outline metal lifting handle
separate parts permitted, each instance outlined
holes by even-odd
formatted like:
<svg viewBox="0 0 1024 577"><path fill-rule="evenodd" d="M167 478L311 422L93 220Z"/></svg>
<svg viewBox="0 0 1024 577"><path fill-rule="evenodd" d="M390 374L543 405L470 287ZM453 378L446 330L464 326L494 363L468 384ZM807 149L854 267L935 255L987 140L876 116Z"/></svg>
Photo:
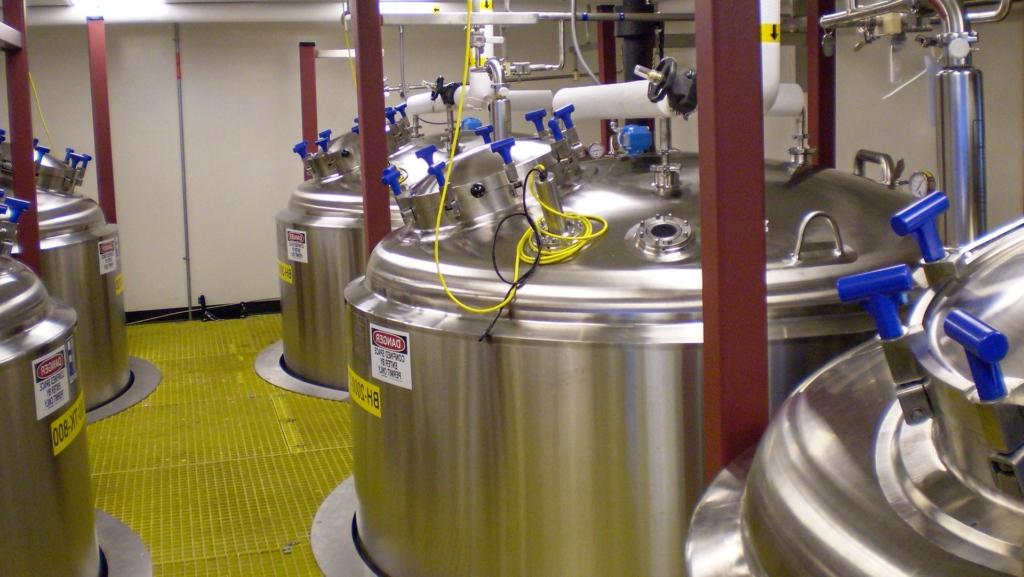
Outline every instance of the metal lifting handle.
<svg viewBox="0 0 1024 577"><path fill-rule="evenodd" d="M854 166L854 175L862 177L866 177L866 165L869 163L877 164L881 167L882 173L882 179L877 181L889 187L895 187L900 176L905 168L902 160L897 164L889 154L864 149L860 149L856 154Z"/></svg>
<svg viewBox="0 0 1024 577"><path fill-rule="evenodd" d="M834 247L833 254L836 258L843 256L845 249L840 230L838 224L833 217L823 211L813 211L804 217L799 227L794 251L793 254L796 261L802 260L802 254L807 236L807 232L811 224L818 219L822 219L827 223L832 232Z"/></svg>

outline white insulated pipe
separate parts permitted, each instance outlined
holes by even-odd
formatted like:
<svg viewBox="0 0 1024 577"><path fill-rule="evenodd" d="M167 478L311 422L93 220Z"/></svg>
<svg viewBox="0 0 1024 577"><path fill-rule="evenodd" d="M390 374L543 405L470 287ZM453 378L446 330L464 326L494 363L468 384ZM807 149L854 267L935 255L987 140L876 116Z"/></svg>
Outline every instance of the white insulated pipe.
<svg viewBox="0 0 1024 577"><path fill-rule="evenodd" d="M763 110L766 115L773 109L779 96L781 77L781 0L761 0L761 49L763 93Z"/></svg>

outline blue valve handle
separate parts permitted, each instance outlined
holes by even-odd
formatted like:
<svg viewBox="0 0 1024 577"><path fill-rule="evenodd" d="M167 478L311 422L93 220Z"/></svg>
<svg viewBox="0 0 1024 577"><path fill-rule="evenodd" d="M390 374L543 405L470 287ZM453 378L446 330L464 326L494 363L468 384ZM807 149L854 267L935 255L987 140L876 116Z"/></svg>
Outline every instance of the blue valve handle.
<svg viewBox="0 0 1024 577"><path fill-rule="evenodd" d="M938 217L949 209L949 200L943 192L934 192L895 214L892 218L890 224L895 233L900 236L913 235L921 250L925 262L931 263L939 261L947 255L940 236L937 224Z"/></svg>
<svg viewBox="0 0 1024 577"><path fill-rule="evenodd" d="M397 167L390 165L384 169L382 181L385 185L389 186L396 197L402 193L401 182L401 174Z"/></svg>
<svg viewBox="0 0 1024 577"><path fill-rule="evenodd" d="M386 107L384 112L387 119L390 124L394 125L397 120L397 111L392 107Z"/></svg>
<svg viewBox="0 0 1024 577"><path fill-rule="evenodd" d="M1008 395L1000 363L1009 351L1009 342L1005 335L979 319L959 309L955 309L948 314L944 324L944 330L949 337L964 347L969 365L981 401L995 401Z"/></svg>
<svg viewBox="0 0 1024 577"><path fill-rule="evenodd" d="M300 156L301 159L305 160L308 155L308 144L304 141L303 141L293 146L293 152Z"/></svg>
<svg viewBox="0 0 1024 577"><path fill-rule="evenodd" d="M8 196L2 201L8 210L9 222L14 223L18 222L23 212L29 209L31 205L30 202L12 197Z"/></svg>
<svg viewBox="0 0 1024 577"><path fill-rule="evenodd" d="M87 169L87 168L92 159L94 158L90 155L86 154L82 154L83 160L83 161L81 166L83 170Z"/></svg>
<svg viewBox="0 0 1024 577"><path fill-rule="evenodd" d="M574 128L574 122L571 115L575 112L575 107L571 104L554 111L553 115L561 120L564 125L566 130L570 130Z"/></svg>
<svg viewBox="0 0 1024 577"><path fill-rule="evenodd" d="M435 153L438 151L436 145L429 145L422 148L415 153L416 157L422 160L427 164L428 168L432 166Z"/></svg>
<svg viewBox="0 0 1024 577"><path fill-rule="evenodd" d="M47 147L38 145L34 147L38 155L36 162L38 164L40 164L46 155L50 153L51 149Z"/></svg>
<svg viewBox="0 0 1024 577"><path fill-rule="evenodd" d="M475 130L475 134L483 138L485 144L491 144L493 140L493 135L494 129L493 125L485 125L480 127Z"/></svg>
<svg viewBox="0 0 1024 577"><path fill-rule="evenodd" d="M92 158L88 155L71 152L68 155L70 163L72 169L77 169L80 163L83 169L87 168L88 162Z"/></svg>
<svg viewBox="0 0 1024 577"><path fill-rule="evenodd" d="M318 135L321 139L325 138L329 140L332 138L333 131L331 129L328 129L321 131Z"/></svg>
<svg viewBox="0 0 1024 577"><path fill-rule="evenodd" d="M356 124L351 128L351 132L358 135L360 131L359 126L360 125Z"/></svg>
<svg viewBox="0 0 1024 577"><path fill-rule="evenodd" d="M506 165L512 164L513 160L511 152L512 147L515 145L515 139L510 137L491 144L491 150L500 156Z"/></svg>
<svg viewBox="0 0 1024 577"><path fill-rule="evenodd" d="M402 117L404 119L408 118L407 111L408 103L403 103L394 107L395 109Z"/></svg>
<svg viewBox="0 0 1024 577"><path fill-rule="evenodd" d="M554 118L548 121L548 125L555 142L560 142L564 140L564 136L562 131L559 125L558 119Z"/></svg>
<svg viewBox="0 0 1024 577"><path fill-rule="evenodd" d="M915 287L910 269L907 265L903 264L886 268L841 278L836 284L841 302L860 302L875 321L880 337L884 340L892 340L900 337L905 333L899 314L899 296Z"/></svg>
<svg viewBox="0 0 1024 577"><path fill-rule="evenodd" d="M446 161L441 161L428 168L428 173L435 177L438 183L439 187L443 189L445 185L445 179Z"/></svg>
<svg viewBox="0 0 1024 577"><path fill-rule="evenodd" d="M543 133L545 130L544 125L544 121L546 114L546 109L537 109L539 110L532 111L525 114L525 119L528 121L533 123L538 133Z"/></svg>
<svg viewBox="0 0 1024 577"><path fill-rule="evenodd" d="M65 165L66 164L70 163L71 159L71 155L76 151L72 148L68 147L67 149L66 147L66 152L64 160Z"/></svg>
<svg viewBox="0 0 1024 577"><path fill-rule="evenodd" d="M322 152L326 153L328 151L330 144L330 137L322 137L316 141L316 145L320 148Z"/></svg>
<svg viewBox="0 0 1024 577"><path fill-rule="evenodd" d="M6 142L6 138L7 134L6 130L0 129L0 143Z"/></svg>

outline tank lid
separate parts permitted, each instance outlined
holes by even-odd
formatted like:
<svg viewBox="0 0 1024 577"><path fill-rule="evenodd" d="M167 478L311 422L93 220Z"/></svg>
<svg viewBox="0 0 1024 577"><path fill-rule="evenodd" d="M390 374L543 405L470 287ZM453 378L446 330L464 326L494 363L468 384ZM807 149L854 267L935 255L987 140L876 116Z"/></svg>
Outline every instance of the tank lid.
<svg viewBox="0 0 1024 577"><path fill-rule="evenodd" d="M0 256L0 334L9 335L21 330L46 314L52 306L52 302L40 279L26 266L7 256Z"/></svg>

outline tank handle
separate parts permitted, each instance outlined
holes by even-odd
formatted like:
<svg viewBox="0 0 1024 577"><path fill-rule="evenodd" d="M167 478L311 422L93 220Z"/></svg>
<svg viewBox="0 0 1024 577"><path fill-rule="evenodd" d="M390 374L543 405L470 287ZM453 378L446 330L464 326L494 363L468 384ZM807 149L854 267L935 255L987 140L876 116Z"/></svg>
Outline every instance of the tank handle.
<svg viewBox="0 0 1024 577"><path fill-rule="evenodd" d="M807 232L812 223L819 219L825 221L832 232L834 246L833 255L837 258L842 257L845 252L845 247L838 224L832 216L823 211L818 210L808 213L803 219L799 227L795 247L793 254L794 260L801 261L807 238Z"/></svg>
<svg viewBox="0 0 1024 577"><path fill-rule="evenodd" d="M960 309L954 309L948 314L944 324L945 334L964 348L980 401L997 401L1008 394L1000 364L1008 352L1009 342L1005 335L976 317Z"/></svg>
<svg viewBox="0 0 1024 577"><path fill-rule="evenodd" d="M905 169L905 162L901 159L898 163L894 161L891 155L875 151L865 149L861 149L856 153L854 165L854 175L866 178L866 164L871 163L878 164L882 170L882 179L877 181L891 188L896 186L900 177Z"/></svg>

